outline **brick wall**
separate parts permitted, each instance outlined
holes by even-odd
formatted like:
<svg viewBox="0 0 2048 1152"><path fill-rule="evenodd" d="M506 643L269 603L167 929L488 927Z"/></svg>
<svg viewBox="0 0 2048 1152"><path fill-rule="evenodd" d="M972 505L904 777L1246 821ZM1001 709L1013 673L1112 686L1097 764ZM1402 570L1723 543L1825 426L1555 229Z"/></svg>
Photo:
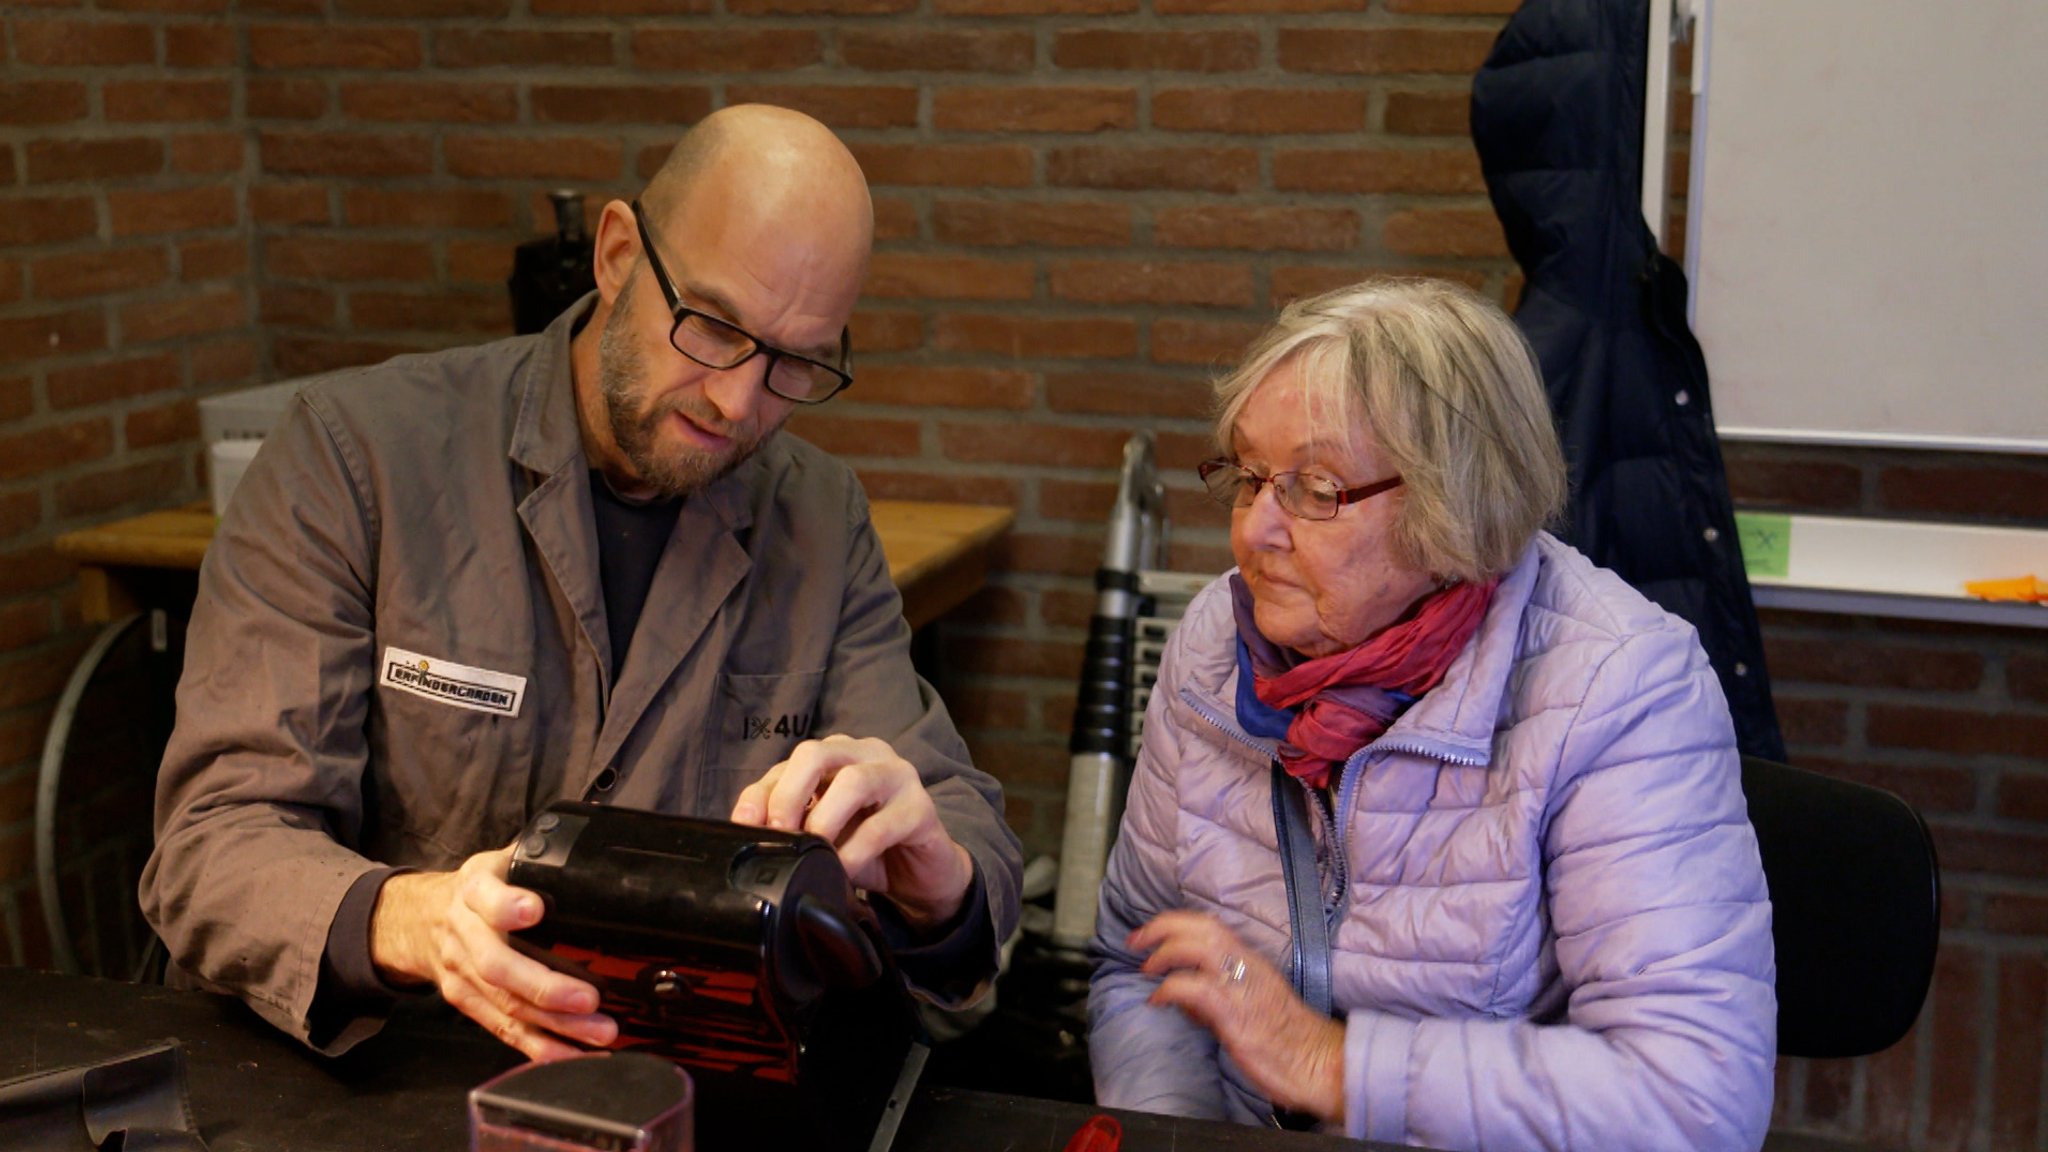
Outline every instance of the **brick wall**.
<svg viewBox="0 0 2048 1152"><path fill-rule="evenodd" d="M0 652L0 660L0 877L6 877L55 668L80 643L53 534L134 505L103 494L130 467L174 467L142 501L161 503L193 493L192 393L490 337L510 330L503 283L513 245L548 228L545 189L567 183L600 198L631 194L687 123L724 104L763 99L808 110L841 130L875 185L879 247L856 327L860 384L794 428L851 460L875 495L962 499L1011 505L1019 516L992 587L942 628L947 693L980 761L1006 781L1012 819L1034 852L1057 851L1074 686L1120 446L1134 428L1153 428L1172 476L1173 566L1216 569L1228 562L1221 514L1196 497L1187 469L1205 453L1204 385L1286 298L1385 270L1452 276L1507 304L1518 290L1465 133L1469 81L1513 0L424 0L247 0L219 19L226 0L78 0L10 11L0 105L0 342ZM1785 1065L1782 1127L1924 1148L2039 1148L2048 884L2048 634L1773 614L1765 626L1795 760L1899 789L1930 815L1947 864L1950 927L1935 998L1909 1042L1877 1060ZM2048 524L2048 470L2035 460L1735 446L1729 453L1738 496L1773 506ZM177 368L171 392L138 394L165 372L82 390L65 371L156 355ZM127 310L149 306L235 323L139 348ZM134 146L76 152L109 166L58 180L38 157L77 140L131 139ZM49 296L41 260L109 261L84 295ZM141 215L180 222L170 238L123 231L125 195L166 197ZM190 286L188 246L210 243L238 254L231 268ZM44 338L54 329L93 350L52 356ZM134 123L176 108L203 122ZM195 154L224 167L189 177Z"/></svg>

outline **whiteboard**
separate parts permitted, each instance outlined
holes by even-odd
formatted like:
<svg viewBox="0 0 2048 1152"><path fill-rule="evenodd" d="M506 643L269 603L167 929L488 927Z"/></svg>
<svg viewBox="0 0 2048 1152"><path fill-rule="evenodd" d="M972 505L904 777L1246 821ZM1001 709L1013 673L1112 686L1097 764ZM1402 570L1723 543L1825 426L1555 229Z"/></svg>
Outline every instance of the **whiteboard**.
<svg viewBox="0 0 2048 1152"><path fill-rule="evenodd" d="M1707 357L1718 431L1723 437L2048 453L2048 0L1708 0L1699 23L1686 250L1694 328Z"/></svg>

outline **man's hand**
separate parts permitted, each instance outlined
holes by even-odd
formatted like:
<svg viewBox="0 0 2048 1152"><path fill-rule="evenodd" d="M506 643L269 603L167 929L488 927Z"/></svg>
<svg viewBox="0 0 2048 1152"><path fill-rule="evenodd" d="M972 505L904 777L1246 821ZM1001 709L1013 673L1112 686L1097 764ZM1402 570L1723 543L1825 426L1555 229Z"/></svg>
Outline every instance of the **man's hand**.
<svg viewBox="0 0 2048 1152"><path fill-rule="evenodd" d="M370 920L371 955L381 977L394 984L433 984L448 1003L533 1060L554 1060L582 1052L561 1038L602 1047L617 1037L617 1024L597 1011L600 996L593 985L559 972L515 950L506 939L509 932L529 927L541 920L543 903L535 893L506 884L511 847L470 857L456 872L409 873L393 876L382 885Z"/></svg>
<svg viewBox="0 0 2048 1152"><path fill-rule="evenodd" d="M1126 945L1135 952L1149 952L1141 971L1163 979L1148 1001L1156 1005L1173 1005L1213 1034L1260 1092L1276 1106L1340 1124L1344 1120L1343 1069L1344 1025L1320 1015L1296 995L1288 979L1210 914L1169 910L1129 934Z"/></svg>
<svg viewBox="0 0 2048 1152"><path fill-rule="evenodd" d="M952 919L965 901L974 870L970 856L946 831L915 767L897 755L887 741L835 735L805 743L741 792L730 817L733 822L815 834L834 845L854 885L887 896L914 929L929 929Z"/></svg>

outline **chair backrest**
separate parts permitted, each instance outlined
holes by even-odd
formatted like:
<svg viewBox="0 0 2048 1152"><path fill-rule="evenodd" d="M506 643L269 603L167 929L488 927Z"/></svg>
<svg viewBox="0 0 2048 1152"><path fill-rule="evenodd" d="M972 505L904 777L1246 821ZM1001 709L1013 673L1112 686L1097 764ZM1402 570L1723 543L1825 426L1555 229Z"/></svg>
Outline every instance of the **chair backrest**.
<svg viewBox="0 0 2048 1152"><path fill-rule="evenodd" d="M1743 788L1757 836L1772 905L1777 974L1778 1050L1783 1055L1839 1059L1879 1052L1900 1040L1916 1021L1931 981L1940 923L1939 879L1934 847L1920 814L1889 791L1747 756L1742 763Z"/></svg>

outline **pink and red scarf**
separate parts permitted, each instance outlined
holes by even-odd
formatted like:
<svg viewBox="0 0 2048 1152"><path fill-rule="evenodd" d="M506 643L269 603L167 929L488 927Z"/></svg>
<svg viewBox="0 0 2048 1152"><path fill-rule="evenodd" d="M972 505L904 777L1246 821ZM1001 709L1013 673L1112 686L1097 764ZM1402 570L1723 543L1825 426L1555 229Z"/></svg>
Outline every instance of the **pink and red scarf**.
<svg viewBox="0 0 2048 1152"><path fill-rule="evenodd" d="M1287 772L1317 787L1328 787L1331 775L1350 755L1383 733L1410 703L1436 685L1478 629L1498 581L1457 583L1427 596L1412 614L1349 650L1313 659L1268 641L1256 628L1252 596L1240 575L1231 576L1231 588L1239 638L1240 673L1237 712L1249 732L1278 740L1278 755Z"/></svg>

